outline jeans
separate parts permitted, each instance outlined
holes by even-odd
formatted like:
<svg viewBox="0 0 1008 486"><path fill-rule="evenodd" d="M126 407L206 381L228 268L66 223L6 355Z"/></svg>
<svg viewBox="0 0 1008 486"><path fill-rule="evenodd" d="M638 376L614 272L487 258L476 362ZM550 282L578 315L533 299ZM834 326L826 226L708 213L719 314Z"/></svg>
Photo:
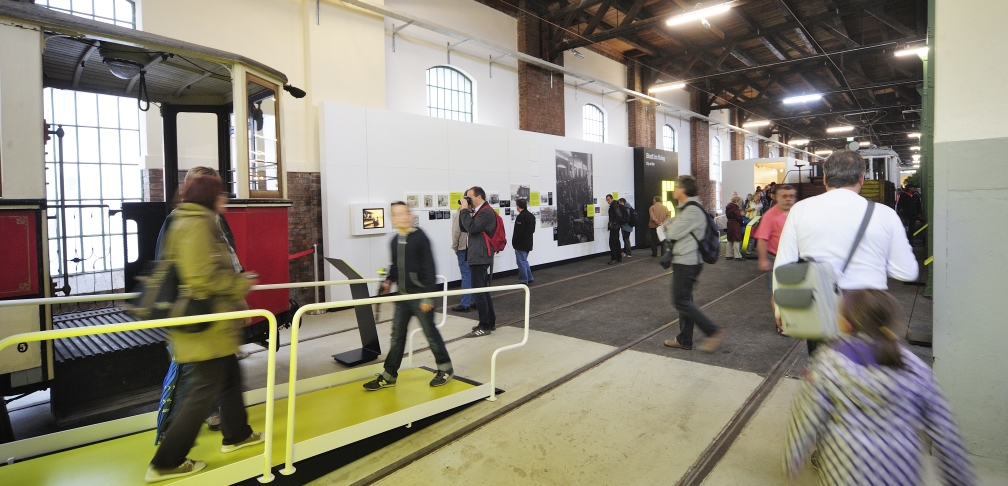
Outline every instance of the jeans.
<svg viewBox="0 0 1008 486"><path fill-rule="evenodd" d="M473 299L478 311L479 319L479 327L488 330L494 330L496 326L496 318L490 293L484 292L482 293L473 294ZM472 288L479 288L488 287L488 277L489 265L470 265L471 272Z"/></svg>
<svg viewBox="0 0 1008 486"><path fill-rule="evenodd" d="M623 251L627 256L631 256L631 250L630 237L631 231L621 230L624 247Z"/></svg>
<svg viewBox="0 0 1008 486"><path fill-rule="evenodd" d="M672 283L672 297L674 306L679 314L679 320L680 332L676 339L678 343L686 347L692 347L693 331L694 324L706 335L711 336L720 329L706 316L693 300L693 288L702 269L703 264L693 265L673 264Z"/></svg>
<svg viewBox="0 0 1008 486"><path fill-rule="evenodd" d="M433 320L433 310L425 312L420 309L421 300L395 302L395 312L392 325L390 348L384 364L386 379L395 379L402 361L406 343L408 327L411 317L416 316L433 354L439 370L449 372L453 370L450 358L440 332L435 326Z"/></svg>
<svg viewBox="0 0 1008 486"><path fill-rule="evenodd" d="M535 279L532 276L529 264L527 260L529 251L515 250L516 262L518 270L519 283L526 284L531 282Z"/></svg>
<svg viewBox="0 0 1008 486"><path fill-rule="evenodd" d="M245 440L253 433L248 423L247 416L241 393L241 373L237 358L232 355L205 361L183 364L180 370L183 374L179 380L187 385L180 402L174 405L178 408L166 430L151 464L157 468L164 469L177 467L184 461L212 407L220 400L221 429L223 434L223 444L234 444Z"/></svg>
<svg viewBox="0 0 1008 486"><path fill-rule="evenodd" d="M658 233L657 232L657 228L649 228L650 243L652 252L652 256L656 256L663 255L666 251L666 242L662 241L659 241ZM658 251L659 245L661 249L661 252Z"/></svg>
<svg viewBox="0 0 1008 486"><path fill-rule="evenodd" d="M461 275L461 289L467 289L472 288L471 281L471 274L470 269L466 261L466 250L460 250L456 252L458 263ZM468 308L471 304L471 294L466 294L461 297L460 306Z"/></svg>
<svg viewBox="0 0 1008 486"><path fill-rule="evenodd" d="M618 262L622 260L621 252L620 229L616 228L614 229L610 229L609 242L610 251L611 255L611 260Z"/></svg>

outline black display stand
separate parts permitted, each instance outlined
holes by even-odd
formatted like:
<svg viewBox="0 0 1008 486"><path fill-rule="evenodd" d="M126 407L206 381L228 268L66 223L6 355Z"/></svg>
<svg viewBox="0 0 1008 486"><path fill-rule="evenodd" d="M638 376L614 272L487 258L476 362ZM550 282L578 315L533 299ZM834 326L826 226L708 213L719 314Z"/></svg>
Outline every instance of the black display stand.
<svg viewBox="0 0 1008 486"><path fill-rule="evenodd" d="M381 354L374 314L371 305L363 306L359 305L354 307L362 344L362 348L332 355L336 362L350 367L376 360ZM341 259L324 258L349 280L359 280L364 278ZM353 300L371 298L367 283L358 284L349 284Z"/></svg>

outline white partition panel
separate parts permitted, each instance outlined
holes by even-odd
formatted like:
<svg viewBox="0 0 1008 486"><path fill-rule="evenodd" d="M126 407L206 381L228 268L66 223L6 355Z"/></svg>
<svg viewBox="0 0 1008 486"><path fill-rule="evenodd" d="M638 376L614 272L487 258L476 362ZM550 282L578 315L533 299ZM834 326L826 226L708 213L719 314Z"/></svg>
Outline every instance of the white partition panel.
<svg viewBox="0 0 1008 486"><path fill-rule="evenodd" d="M326 256L345 260L366 277L374 276L376 269L389 266L389 235L352 236L349 208L352 204L375 203L386 204L413 194L421 196L428 194L441 195L464 191L477 184L489 194L498 193L501 199L510 200L511 184L523 184L542 194L544 208L549 191L557 200L555 154L559 150L591 153L593 157L594 192L603 215L595 219L595 241L559 247L553 239L553 228L537 226L529 263L536 265L604 252L608 249L604 195L615 191L627 196L633 189L633 156L630 148L492 126L444 120L425 116L329 102L324 102L320 111L320 122L323 223ZM429 219L429 211L446 211L445 207L421 208L412 210L419 216L419 225L431 240L438 272L452 280L460 278L456 257L450 247L451 219ZM494 272L513 270L516 266L510 242L514 223L501 207L509 242L508 248L495 257ZM349 298L348 288L333 288L329 299ZM331 268L326 268L326 278L336 278Z"/></svg>

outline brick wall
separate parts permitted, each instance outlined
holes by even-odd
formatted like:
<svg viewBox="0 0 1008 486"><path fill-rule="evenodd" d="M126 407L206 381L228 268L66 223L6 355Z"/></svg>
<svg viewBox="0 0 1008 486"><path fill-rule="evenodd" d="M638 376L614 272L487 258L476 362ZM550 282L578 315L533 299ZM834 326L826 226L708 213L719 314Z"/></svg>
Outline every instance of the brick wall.
<svg viewBox="0 0 1008 486"><path fill-rule="evenodd" d="M320 254L323 250L322 212L321 205L321 178L318 172L286 172L287 180L288 198L294 202L288 213L289 239L289 255L312 248L312 244L317 244ZM289 276L291 282L309 282L314 280L312 260L310 255L290 261ZM314 288L291 289L290 298L303 305L314 302ZM324 261L320 255L315 255L318 259L321 279Z"/></svg>
<svg viewBox="0 0 1008 486"><path fill-rule="evenodd" d="M518 61L519 89L519 129L561 136L565 136L564 90L563 75L558 75L526 63ZM518 48L522 53L545 59L544 49L542 21L523 9L518 17ZM562 55L551 62L562 65Z"/></svg>
<svg viewBox="0 0 1008 486"><path fill-rule="evenodd" d="M141 169L142 199L145 202L161 202L165 201L164 188L164 176L163 169Z"/></svg>
<svg viewBox="0 0 1008 486"><path fill-rule="evenodd" d="M760 158L764 158L769 157L769 144L764 141L760 140L757 141L759 156Z"/></svg>
<svg viewBox="0 0 1008 486"><path fill-rule="evenodd" d="M641 147L656 148L656 124L654 107L642 100L627 103L628 129L628 142L631 147ZM627 67L627 88L640 92L644 91L644 79L643 66L637 63L629 63Z"/></svg>
<svg viewBox="0 0 1008 486"><path fill-rule="evenodd" d="M707 208L715 208L714 190L716 183L710 180L710 142L709 124L705 119L690 118L691 173L698 181L698 196L702 204Z"/></svg>
<svg viewBox="0 0 1008 486"><path fill-rule="evenodd" d="M730 146L731 160L741 160L745 159L745 153L744 149L745 143L745 136L742 132L730 132Z"/></svg>

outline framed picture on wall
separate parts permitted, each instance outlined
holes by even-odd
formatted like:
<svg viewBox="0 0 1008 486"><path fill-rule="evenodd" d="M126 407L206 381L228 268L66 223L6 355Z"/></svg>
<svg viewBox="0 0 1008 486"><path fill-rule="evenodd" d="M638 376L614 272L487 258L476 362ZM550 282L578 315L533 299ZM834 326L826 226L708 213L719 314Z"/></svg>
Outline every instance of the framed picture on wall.
<svg viewBox="0 0 1008 486"><path fill-rule="evenodd" d="M420 227L420 217L418 213L411 213L412 217L412 219L411 226L416 228Z"/></svg>
<svg viewBox="0 0 1008 486"><path fill-rule="evenodd" d="M406 202L407 206L411 209L416 209L420 207L420 195L416 194L406 194Z"/></svg>
<svg viewBox="0 0 1008 486"><path fill-rule="evenodd" d="M388 233L394 230L390 220L388 219L391 213L389 203L352 203L349 207L350 211L351 235L356 236L362 236Z"/></svg>
<svg viewBox="0 0 1008 486"><path fill-rule="evenodd" d="M425 194L421 197L423 197L423 207L427 209L431 209L435 207L435 194Z"/></svg>
<svg viewBox="0 0 1008 486"><path fill-rule="evenodd" d="M491 205L495 205L499 204L500 200L499 194L497 193L492 193L487 197L489 197L488 202Z"/></svg>
<svg viewBox="0 0 1008 486"><path fill-rule="evenodd" d="M450 196L447 194L437 194L437 206L440 208L446 208L450 207Z"/></svg>

